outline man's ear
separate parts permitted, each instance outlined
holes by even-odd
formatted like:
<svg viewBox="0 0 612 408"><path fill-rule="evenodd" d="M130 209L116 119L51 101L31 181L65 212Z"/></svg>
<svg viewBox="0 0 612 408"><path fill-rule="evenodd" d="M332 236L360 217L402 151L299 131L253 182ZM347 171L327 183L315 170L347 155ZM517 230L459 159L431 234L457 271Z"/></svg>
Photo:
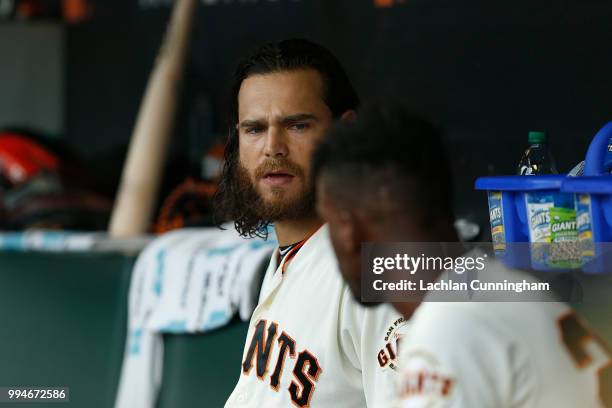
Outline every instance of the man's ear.
<svg viewBox="0 0 612 408"><path fill-rule="evenodd" d="M356 111L351 109L352 110L348 110L343 113L340 118L341 121L345 121L352 122L356 120L357 115Z"/></svg>

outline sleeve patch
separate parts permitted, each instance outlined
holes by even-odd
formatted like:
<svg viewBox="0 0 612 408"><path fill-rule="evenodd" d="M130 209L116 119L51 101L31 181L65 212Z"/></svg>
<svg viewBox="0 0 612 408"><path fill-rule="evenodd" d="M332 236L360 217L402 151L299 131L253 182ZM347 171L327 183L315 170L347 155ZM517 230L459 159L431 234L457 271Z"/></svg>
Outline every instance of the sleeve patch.
<svg viewBox="0 0 612 408"><path fill-rule="evenodd" d="M400 377L398 393L399 398L403 407L421 407L425 406L430 407L436 407L444 403L451 395L455 384L455 380L452 375L439 364L435 357L428 353L423 351L412 351L402 355L402 367Z"/></svg>
<svg viewBox="0 0 612 408"><path fill-rule="evenodd" d="M405 335L408 325L408 321L403 318L398 318L390 325L385 333L382 345L376 356L379 367L384 370L389 369L397 371L398 369L398 359L399 353L398 349L401 338Z"/></svg>

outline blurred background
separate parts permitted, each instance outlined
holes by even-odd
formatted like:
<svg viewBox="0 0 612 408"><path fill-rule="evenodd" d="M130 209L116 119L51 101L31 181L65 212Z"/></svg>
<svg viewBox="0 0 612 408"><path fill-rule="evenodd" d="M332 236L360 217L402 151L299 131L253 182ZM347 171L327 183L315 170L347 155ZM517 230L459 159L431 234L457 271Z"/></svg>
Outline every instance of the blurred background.
<svg viewBox="0 0 612 408"><path fill-rule="evenodd" d="M509 2L470 0L199 0L187 57L176 118L161 182L148 233L161 233L175 228L212 225L210 199L215 190L227 128L228 93L234 65L244 54L266 41L302 36L323 44L339 57L363 100L400 99L444 128L448 137L454 169L457 217L463 219L469 240L491 240L486 192L473 190L477 176L514 174L528 143L528 131L545 131L559 172L566 173L585 156L589 144L598 129L611 119L612 95L612 2L605 0L516 0ZM143 96L170 17L173 0L0 0L0 273L0 386L70 386L70 407L113 407L129 334L127 329L128 297L134 261L151 236L135 243L105 238L129 143ZM156 407L222 406L236 381L247 326L230 309L226 328L205 334L160 332L163 337L163 379ZM608 340L612 339L608 304L600 302L577 307ZM243 285L257 296L260 280L257 274ZM601 289L600 299L608 299L609 287L585 278ZM161 270L154 262L146 273L159 276ZM164 248L147 254L156 262ZM78 231L63 235L54 230Z"/></svg>
<svg viewBox="0 0 612 408"><path fill-rule="evenodd" d="M206 153L225 138L227 94L235 61L263 41L301 36L323 43L341 58L363 100L399 97L443 126L450 140L456 175L458 216L478 223L487 232L488 219L484 194L472 191L476 176L514 174L530 130L546 130L559 172L566 172L583 158L591 138L610 117L609 108L612 104L612 75L611 32L612 3L602 0L513 1L508 2L433 0L200 0L182 90L181 101L157 208L157 215L164 199L187 177L202 178ZM58 220L56 224L79 229L104 229L142 96L165 30L173 2L165 0L0 0L0 129L25 131L61 158L61 163L73 169L66 178L90 194L90 201L75 203L94 216L84 220ZM4 224L7 229L29 226L22 218Z"/></svg>

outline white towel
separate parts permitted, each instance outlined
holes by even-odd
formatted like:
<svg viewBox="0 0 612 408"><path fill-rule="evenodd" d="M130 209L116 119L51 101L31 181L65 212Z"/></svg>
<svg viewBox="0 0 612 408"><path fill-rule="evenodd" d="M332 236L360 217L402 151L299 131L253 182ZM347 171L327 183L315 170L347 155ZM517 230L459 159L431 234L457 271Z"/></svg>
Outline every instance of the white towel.
<svg viewBox="0 0 612 408"><path fill-rule="evenodd" d="M128 332L120 382L114 408L154 408L162 379L163 345L161 333L185 333L204 332L226 325L238 311L243 321L248 321L257 301L257 290L261 272L277 243L273 236L267 240L241 238L232 225L226 225L225 231L214 228L177 230L167 233L150 243L138 257L133 270L129 295Z"/></svg>

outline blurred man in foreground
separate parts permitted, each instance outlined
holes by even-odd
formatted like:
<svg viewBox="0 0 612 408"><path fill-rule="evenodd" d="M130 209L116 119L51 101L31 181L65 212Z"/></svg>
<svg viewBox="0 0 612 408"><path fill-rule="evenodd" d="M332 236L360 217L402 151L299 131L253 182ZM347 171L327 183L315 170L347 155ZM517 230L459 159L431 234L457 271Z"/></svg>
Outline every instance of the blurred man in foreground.
<svg viewBox="0 0 612 408"><path fill-rule="evenodd" d="M427 302L429 291L422 302L393 302L394 306L411 322L410 330L400 343L399 369L401 373L396 402L398 407L528 407L543 408L612 406L612 366L608 350L568 306L559 302L480 303L476 302ZM324 220L329 224L331 238L343 275L357 298L361 300L361 242L458 242L453 226L451 176L447 157L438 131L427 121L396 108L373 108L358 113L356 122L337 124L314 154L313 173L317 181L317 207ZM491 258L485 271L510 279L523 276L523 272L508 269Z"/></svg>

